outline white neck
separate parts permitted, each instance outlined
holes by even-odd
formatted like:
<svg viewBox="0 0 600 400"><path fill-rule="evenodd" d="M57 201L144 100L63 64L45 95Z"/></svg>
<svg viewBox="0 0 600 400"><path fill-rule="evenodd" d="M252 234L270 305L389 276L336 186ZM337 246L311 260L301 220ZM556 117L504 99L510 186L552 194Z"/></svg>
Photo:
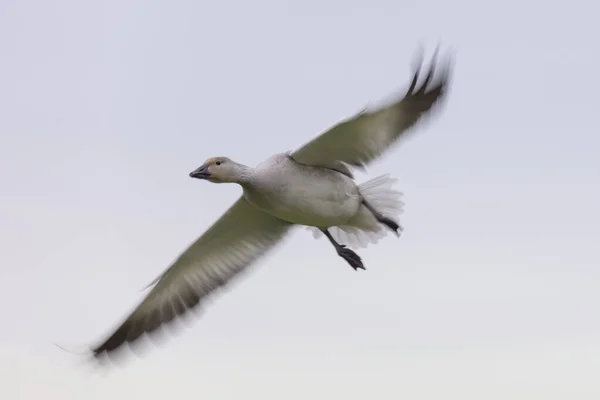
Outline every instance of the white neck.
<svg viewBox="0 0 600 400"><path fill-rule="evenodd" d="M238 183L242 186L249 184L251 179L252 174L254 170L254 168L241 164L236 164L236 168L238 173L238 175L234 183Z"/></svg>

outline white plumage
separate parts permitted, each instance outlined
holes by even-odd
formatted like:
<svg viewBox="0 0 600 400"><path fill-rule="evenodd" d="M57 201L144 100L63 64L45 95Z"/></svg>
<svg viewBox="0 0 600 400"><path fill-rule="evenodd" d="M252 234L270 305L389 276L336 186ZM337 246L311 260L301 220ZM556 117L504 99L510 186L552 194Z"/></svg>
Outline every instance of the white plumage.
<svg viewBox="0 0 600 400"><path fill-rule="evenodd" d="M371 111L367 110L336 125L295 151L277 154L254 168L237 163L225 157L210 158L189 176L217 183L238 183L243 189L243 194L226 213L186 250L177 259L162 275L153 282L154 286L146 297L106 341L92 349L95 356L112 352L125 343L133 342L145 333L151 333L195 306L215 289L225 284L272 248L296 225L307 225L316 236L327 236L339 255L355 269L364 268L361 258L351 249L375 243L389 232L400 233L399 217L403 209L400 192L392 187L396 180L387 175L380 176L359 185L354 182L352 168L360 168L382 155L443 97L447 91L451 62L447 60L440 73L434 73L436 62L435 55L427 76L418 87L419 70L414 74L412 82L403 96L387 105Z"/></svg>

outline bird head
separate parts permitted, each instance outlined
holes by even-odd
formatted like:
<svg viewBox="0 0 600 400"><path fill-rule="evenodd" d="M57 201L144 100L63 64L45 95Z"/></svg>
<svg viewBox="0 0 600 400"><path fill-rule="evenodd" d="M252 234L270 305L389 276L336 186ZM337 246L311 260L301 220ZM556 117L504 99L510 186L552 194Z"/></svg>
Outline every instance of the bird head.
<svg viewBox="0 0 600 400"><path fill-rule="evenodd" d="M238 182L241 176L242 172L241 166L230 159L226 157L213 157L208 159L198 168L189 174L190 177L209 181L215 183Z"/></svg>

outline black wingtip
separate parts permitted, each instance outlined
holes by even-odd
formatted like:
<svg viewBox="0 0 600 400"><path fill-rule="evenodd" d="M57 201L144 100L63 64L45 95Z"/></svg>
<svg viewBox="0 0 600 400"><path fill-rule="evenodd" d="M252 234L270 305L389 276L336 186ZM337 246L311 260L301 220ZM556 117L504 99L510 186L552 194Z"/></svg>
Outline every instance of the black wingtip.
<svg viewBox="0 0 600 400"><path fill-rule="evenodd" d="M439 63L441 43L438 43L432 55L427 74L424 81L418 86L418 81L424 60L422 46L419 47L418 55L414 59L419 61L414 62L415 66L413 67L414 71L412 80L408 90L407 91L407 95L423 95L429 89L434 89L441 85L446 85L454 62L453 51L449 51L443 62ZM432 85L432 81L436 74L436 70L441 63L443 72L438 77Z"/></svg>

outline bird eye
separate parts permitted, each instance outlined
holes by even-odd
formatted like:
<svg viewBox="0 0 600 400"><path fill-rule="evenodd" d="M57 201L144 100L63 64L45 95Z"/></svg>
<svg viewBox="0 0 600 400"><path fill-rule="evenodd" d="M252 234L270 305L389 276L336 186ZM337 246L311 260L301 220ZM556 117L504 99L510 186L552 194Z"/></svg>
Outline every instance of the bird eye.
<svg viewBox="0 0 600 400"><path fill-rule="evenodd" d="M216 164L217 166L221 165L221 161L217 161Z"/></svg>

